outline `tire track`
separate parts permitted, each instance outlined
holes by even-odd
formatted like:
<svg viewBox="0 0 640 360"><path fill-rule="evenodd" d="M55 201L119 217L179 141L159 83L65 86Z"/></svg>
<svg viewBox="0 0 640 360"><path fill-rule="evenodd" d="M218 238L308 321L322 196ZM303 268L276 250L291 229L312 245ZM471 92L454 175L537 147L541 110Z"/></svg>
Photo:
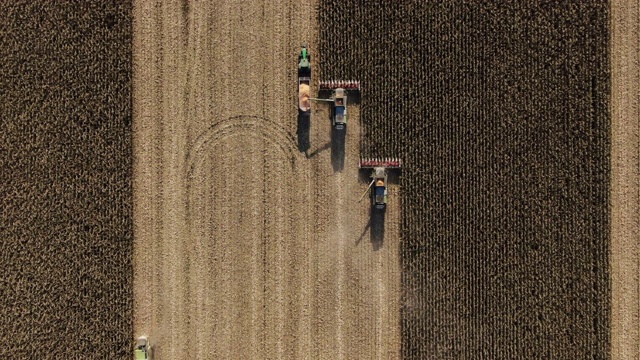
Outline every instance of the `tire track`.
<svg viewBox="0 0 640 360"><path fill-rule="evenodd" d="M344 201L343 188L340 184L344 182L344 178L341 173L336 173L336 180L337 184L336 213L338 214L337 221L337 228L338 228L336 249L338 258L336 283L336 295L337 309L336 316L337 322L336 331L337 359L344 359L343 329L345 320L343 315L344 295L343 285L345 281L344 246L346 243L346 237L344 226L344 221L345 217L344 210Z"/></svg>
<svg viewBox="0 0 640 360"><path fill-rule="evenodd" d="M398 262L393 253L372 252L365 242L353 246L367 224L366 205L356 201L364 187L357 178L359 129L357 107L352 108L344 173L333 174L329 149L307 161L297 151L295 130L295 68L291 65L300 43L307 40L316 55L315 35L301 30L315 27L315 6L282 0L249 9L237 1L222 1L212 4L188 2L188 16L171 16L183 9L183 3L169 3L159 15L165 34L154 47L162 50L163 64L156 73L160 84L144 84L162 96L146 105L160 109L158 122L150 122L150 130L163 132L154 139L142 136L139 147L159 145L161 152L154 165L158 173L158 189L149 194L164 228L151 230L157 237L146 245L163 250L154 270L158 285L148 305L153 312L150 338L157 340L156 360L177 358L197 347L197 358L382 358L391 353L382 338L389 338L385 324L394 320L381 309L384 303L393 304L393 275ZM328 111L315 112L311 131L318 150L330 139ZM189 27L177 36L171 30ZM393 235L387 241L398 241ZM167 316L168 309L177 309Z"/></svg>
<svg viewBox="0 0 640 360"><path fill-rule="evenodd" d="M230 283L240 283L231 279L250 278L251 289L264 287L256 279L256 274L267 274L265 286L270 292L263 305L250 293L248 297L254 300L250 303L243 307L252 310L251 321L247 322L245 327L239 325L228 331L214 336L222 339L217 347L222 349L218 356L225 357L235 357L240 349L226 349L225 344L252 338L256 339L252 344L260 344L255 335L264 333L272 346L267 346L266 353L278 353L284 357L285 351L289 351L281 342L294 332L285 329L289 314L295 311L287 307L286 284L291 284L291 276L286 272L290 263L287 247L297 245L284 245L294 240L283 234L290 234L293 228L284 211L293 211L295 207L285 206L289 197L285 195L287 185L276 187L271 193L273 197L263 198L262 194L250 189L263 180L261 176L243 180L229 173L229 183L226 188L233 190L228 200L231 208L237 210L229 214L223 212L221 220L239 218L261 219L260 213L264 213L267 220L264 234L256 234L254 229L263 229L257 223L241 224L225 224L221 239L251 238L251 243L243 246L235 240L218 245L218 250L224 253L227 258L223 259L222 264L231 261L244 264L249 268L254 267L249 275L241 271L237 267L221 267L218 274L222 276L221 289L215 291L236 298L243 298L242 289L235 287L227 287ZM277 152L261 160L257 153L250 154L234 155L233 145L227 145L230 150L216 150L214 145L210 152L224 151L226 164L231 158L241 173L254 173L255 164L281 164L267 167L267 178L296 178L296 171L292 172L289 163L273 161L283 157L279 147L273 147ZM266 329L262 329L262 320L257 328L255 308L261 310L265 307L276 313L265 313L269 319L276 320L272 323L267 322ZM251 204L252 199L265 200L274 209L263 209L246 206L248 200ZM238 307L230 303L223 303L220 308L230 310L237 320L241 313ZM194 178L205 176L201 169L209 160L198 161L193 173ZM250 259L228 249L236 247L252 249ZM222 140L222 144L235 144L238 139L248 135L240 133ZM262 352L255 348L250 352L243 355L251 358L260 357ZM198 210L199 197L196 191L191 198L194 203L191 207ZM206 235L207 241L219 241L218 236L211 232ZM195 221L190 228L195 229L206 225ZM263 241L267 241L265 253L254 244L264 245ZM249 233L238 233L238 228L251 229ZM243 328L254 329L248 333L243 333ZM226 315L218 313L218 321ZM257 252L264 259L255 259ZM256 264L264 264L264 267L255 268ZM190 236L197 236L197 231ZM239 201L246 203L240 206ZM254 214L246 214L251 210ZM256 140L263 141L259 136Z"/></svg>
<svg viewBox="0 0 640 360"><path fill-rule="evenodd" d="M384 235L384 242L380 248L371 240L369 201L358 203L358 199L368 184L360 183L358 173L360 127L358 106L351 106L345 149L344 169L339 173L332 172L331 151L318 151L323 145L323 141L329 141L330 126L328 109L318 106L314 116L316 129L313 133L312 153L317 154L312 160L316 177L315 203L318 209L316 223L318 238L316 242L317 266L316 306L317 328L316 358L376 358L380 359L399 358L400 343L399 336L399 307L400 290L399 247L399 231L397 226L389 226ZM390 225L399 223L400 213L394 204L398 199L398 194L392 192L385 222Z"/></svg>
<svg viewBox="0 0 640 360"><path fill-rule="evenodd" d="M170 165L179 163L184 146L184 138L175 132L171 132L171 127L182 127L184 122L184 105L181 101L183 89L180 85L185 75L183 39L181 37L183 24L180 20L166 14L175 14L177 10L176 3L163 3L161 17L162 40L161 81L162 102L161 106L163 119L176 119L171 123L162 122L160 143L162 148L160 163L158 168L161 172L162 185L160 205L163 224L160 241L163 253L161 259L161 285L166 296L172 303L164 308L167 318L162 330L173 329L172 336L165 337L163 346L173 359L183 351L188 340L186 329L181 324L186 310L186 301L189 290L188 283L183 287L186 279L185 270L187 265L184 261L184 249L180 241L180 234L183 223L178 205L180 203L181 189L175 187L180 181L179 168Z"/></svg>
<svg viewBox="0 0 640 360"><path fill-rule="evenodd" d="M157 133L161 131L161 127L152 127L153 119L160 117L158 109L153 106L144 106L150 102L157 102L162 93L155 87L135 86L150 78L156 83L159 82L159 53L153 51L160 36L152 30L158 21L158 8L146 3L137 3L134 9L135 14L146 13L148 17L140 18L135 24L133 46L136 50L133 55L134 69L134 85L137 90L133 94L134 101L133 144L135 153L134 160L133 194L134 198L134 286L134 331L138 334L148 334L154 331L153 325L157 321L155 311L145 304L152 303L154 294L158 294L160 290L156 280L159 278L158 269L150 266L157 259L160 252L157 246L144 246L148 243L158 243L159 233L151 230L161 228L160 210L152 195L160 191L158 168L154 166L159 160L160 146L153 140L148 147L141 135L148 129L154 129L145 134L152 139L159 138Z"/></svg>
<svg viewBox="0 0 640 360"><path fill-rule="evenodd" d="M202 285L197 279L201 277L213 278L211 268L207 266L212 260L210 256L212 248L211 244L204 240L206 236L206 228L198 227L196 236L189 236L188 240L191 245L187 250L191 254L194 249L198 249L202 256L191 256L189 274L190 287L194 289L189 304L189 314L202 314L210 307L208 294L209 288ZM198 61L199 51L198 43L199 37L196 26L201 20L200 16L202 12L195 3L192 7L188 2L182 2L183 20L189 30L185 33L188 63L192 64ZM203 357L206 353L209 341L213 333L213 329L204 327L205 321L204 317L194 316L190 322L197 328L203 329L190 338L191 347L195 357ZM188 65L186 82L187 86L184 96L184 103L187 104L186 111L186 118L190 118L195 110L196 98L194 94L196 88L201 85L201 78L197 68ZM215 179L208 170L202 181L207 185L198 192L197 197L208 199L194 212L205 214L214 205L211 200L216 194L208 194L204 189L215 189L214 184ZM213 158L208 158L202 166L206 169L212 169L215 162ZM186 143L190 143L190 134L191 124L187 122ZM207 269L203 275L197 271L201 268ZM212 228L218 228L220 224L212 224ZM207 218L211 222L215 222L215 219ZM187 187L187 197L189 192ZM186 219L190 219L187 214Z"/></svg>
<svg viewBox="0 0 640 360"><path fill-rule="evenodd" d="M239 115L227 119L216 122L200 134L189 151L186 160L186 186L190 187L193 180L193 169L197 164L200 159L204 158L212 144L225 140L227 137L236 135L239 133L256 133L266 140L272 142L272 146L277 146L293 163L299 155L295 147L295 138L289 131L279 126L269 119L256 116L243 115Z"/></svg>

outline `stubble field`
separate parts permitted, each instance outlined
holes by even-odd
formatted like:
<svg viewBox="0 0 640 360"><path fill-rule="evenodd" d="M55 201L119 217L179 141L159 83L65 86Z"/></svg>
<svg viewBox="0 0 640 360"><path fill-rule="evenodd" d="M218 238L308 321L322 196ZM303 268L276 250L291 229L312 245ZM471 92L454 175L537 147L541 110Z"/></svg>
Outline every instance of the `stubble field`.
<svg viewBox="0 0 640 360"><path fill-rule="evenodd" d="M191 3L185 7L173 2L160 6L142 4L133 11L136 19L134 102L135 202L135 333L146 334L157 344L153 354L159 359L175 359L190 351L198 358L398 358L400 346L399 317L400 274L398 257L400 208L397 195L388 211L384 247L370 241L368 202L357 202L367 185L358 176L359 144L358 106L350 107L348 129L341 160L332 145L328 107L314 104L307 155L297 150L297 53L301 44L308 41L313 57L317 54L315 31L316 11L313 5L284 0L247 7L235 1L207 4Z"/></svg>

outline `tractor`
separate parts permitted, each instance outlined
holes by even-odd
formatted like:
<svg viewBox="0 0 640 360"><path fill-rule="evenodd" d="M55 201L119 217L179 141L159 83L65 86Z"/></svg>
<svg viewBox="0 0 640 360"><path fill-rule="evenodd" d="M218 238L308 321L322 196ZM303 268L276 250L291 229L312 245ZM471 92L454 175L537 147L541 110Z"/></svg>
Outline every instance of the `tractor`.
<svg viewBox="0 0 640 360"><path fill-rule="evenodd" d="M311 70L311 59L308 50L307 44L303 43L301 51L298 57L298 82L299 104L299 109L301 112L309 114L310 112L310 92Z"/></svg>
<svg viewBox="0 0 640 360"><path fill-rule="evenodd" d="M146 336L140 336L136 341L136 345L134 350L135 360L147 360L151 359L150 355L151 349Z"/></svg>

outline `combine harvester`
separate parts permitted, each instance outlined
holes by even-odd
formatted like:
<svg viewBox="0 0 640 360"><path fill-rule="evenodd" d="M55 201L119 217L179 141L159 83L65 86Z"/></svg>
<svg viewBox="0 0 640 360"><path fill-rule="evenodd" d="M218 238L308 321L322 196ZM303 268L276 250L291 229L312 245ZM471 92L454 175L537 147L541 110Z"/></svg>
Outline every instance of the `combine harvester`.
<svg viewBox="0 0 640 360"><path fill-rule="evenodd" d="M334 169L339 170L343 169L344 157L344 148L346 136L347 112L348 92L355 92L359 97L360 85L359 81L344 80L332 81L321 81L319 84L319 95L323 93L330 92L330 98L313 98L310 96L311 76L311 58L309 54L307 43L304 43L298 57L298 149L306 154L310 147L309 136L311 109L310 100L321 101L332 103L331 112L332 134L331 147L332 145L332 164L334 164Z"/></svg>
<svg viewBox="0 0 640 360"><path fill-rule="evenodd" d="M310 100L330 102L332 105L330 115L332 128L331 133L331 160L334 171L342 171L344 167L344 159L346 139L348 92L355 92L359 99L360 83L357 81L345 80L339 81L321 81L319 84L319 93L331 92L330 98L312 98Z"/></svg>
<svg viewBox="0 0 640 360"><path fill-rule="evenodd" d="M359 169L372 169L371 176L372 180L359 201L361 201L371 188L371 201L373 209L379 211L386 211L388 192L387 194L388 170L393 169L400 169L402 165L401 159L397 158L384 158L382 159L361 159L359 165Z"/></svg>
<svg viewBox="0 0 640 360"><path fill-rule="evenodd" d="M342 131L346 131L347 119L347 103L348 99L347 94L349 92L355 92L359 93L360 89L360 85L359 81L349 80L339 80L335 81L321 81L319 84L319 93L330 91L332 96L329 98L312 98L310 100L330 102L332 103L331 114L332 126L335 130Z"/></svg>

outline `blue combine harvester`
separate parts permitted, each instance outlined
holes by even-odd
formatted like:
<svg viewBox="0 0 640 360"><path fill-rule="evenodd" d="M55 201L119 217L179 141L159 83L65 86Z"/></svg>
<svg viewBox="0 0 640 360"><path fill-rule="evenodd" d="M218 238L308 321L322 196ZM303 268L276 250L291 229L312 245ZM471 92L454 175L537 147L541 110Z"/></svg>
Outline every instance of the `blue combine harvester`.
<svg viewBox="0 0 640 360"><path fill-rule="evenodd" d="M335 130L342 131L346 131L347 121L347 103L348 99L347 94L349 92L360 92L360 85L359 81L349 80L342 81L321 81L319 84L319 92L331 91L331 98L311 98L311 100L328 102L332 103L331 114L332 125Z"/></svg>
<svg viewBox="0 0 640 360"><path fill-rule="evenodd" d="M361 159L359 165L360 169L372 169L372 172L370 176L372 180L369 186L360 199L360 202L371 188L371 201L373 209L380 211L386 210L388 195L387 191L388 177L388 169L400 169L402 164L402 160L395 158L385 158L383 159Z"/></svg>

